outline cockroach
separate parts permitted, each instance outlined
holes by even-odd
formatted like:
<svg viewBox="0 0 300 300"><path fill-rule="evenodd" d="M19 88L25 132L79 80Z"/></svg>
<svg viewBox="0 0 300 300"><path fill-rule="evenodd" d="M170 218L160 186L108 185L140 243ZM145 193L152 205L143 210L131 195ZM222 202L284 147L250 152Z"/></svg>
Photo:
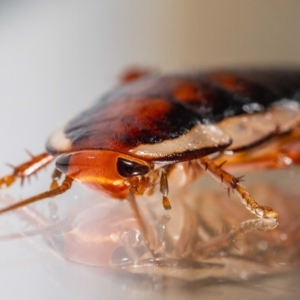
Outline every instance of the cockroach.
<svg viewBox="0 0 300 300"><path fill-rule="evenodd" d="M247 209L261 219L277 219L278 215L272 208L260 205L240 184L240 179L230 174L225 167L233 166L242 170L253 169L284 168L300 162L300 107L300 70L273 70L241 70L200 72L172 75L140 74L102 96L94 105L69 121L48 139L45 152L14 168L12 173L0 179L0 186L8 187L18 179L22 181L36 173L54 160L56 165L49 190L2 209L0 213L4 213L40 200L62 194L70 189L74 180L115 199L128 199L139 222L141 232L147 237L147 229L136 202L136 195L144 195L159 184L164 209L170 209L172 201L168 199L168 178L175 166L182 165L182 172L192 173L195 178L200 173L206 172L221 183L229 191L235 191ZM64 178L60 185L59 180L63 173Z"/></svg>

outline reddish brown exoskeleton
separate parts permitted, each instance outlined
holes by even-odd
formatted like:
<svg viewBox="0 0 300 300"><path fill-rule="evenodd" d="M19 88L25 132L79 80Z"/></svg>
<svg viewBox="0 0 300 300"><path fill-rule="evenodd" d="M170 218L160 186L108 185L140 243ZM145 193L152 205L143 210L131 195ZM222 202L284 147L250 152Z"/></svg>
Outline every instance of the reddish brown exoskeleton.
<svg viewBox="0 0 300 300"><path fill-rule="evenodd" d="M135 199L135 195L144 195L158 183L166 210L171 208L171 203L168 198L168 178L172 173L174 166L182 165L183 172L192 173L192 177L196 177L199 172L205 171L230 190L236 191L247 209L260 218L278 219L277 213L270 208L259 205L240 184L240 180L224 170L223 163L226 159L228 167L233 166L247 169L287 167L300 162L299 124L300 120L300 70L271 70L267 71L245 70L183 74L185 75L147 75L119 86L106 94L90 108L71 120L48 139L46 146L46 152L15 168L12 174L0 178L0 186L10 186L18 177L22 181L55 160L56 166L50 190L29 198L0 210L1 214L36 201L61 194L70 189L74 180L113 198L129 200L139 222L142 233L147 237L148 233ZM64 179L60 185L57 181L63 173Z"/></svg>

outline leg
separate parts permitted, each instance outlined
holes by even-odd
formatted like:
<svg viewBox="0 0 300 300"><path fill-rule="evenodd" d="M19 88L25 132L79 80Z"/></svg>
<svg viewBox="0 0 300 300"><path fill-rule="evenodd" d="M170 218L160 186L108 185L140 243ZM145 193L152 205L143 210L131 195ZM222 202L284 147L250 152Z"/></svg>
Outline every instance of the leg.
<svg viewBox="0 0 300 300"><path fill-rule="evenodd" d="M66 191L71 188L73 180L69 177L67 175L61 185L47 191L34 196L26 199L22 201L11 205L7 207L0 210L0 214L6 212L16 209L34 202L45 199L46 198L53 197L60 194L64 193Z"/></svg>
<svg viewBox="0 0 300 300"><path fill-rule="evenodd" d="M170 210L171 209L171 205L169 200L167 196L169 191L168 184L167 175L165 170L163 169L161 169L160 186L160 192L162 193L163 197L163 201L162 201L164 209L166 210Z"/></svg>
<svg viewBox="0 0 300 300"><path fill-rule="evenodd" d="M219 181L230 191L230 189L237 191L237 192L240 197L242 202L246 207L249 210L259 218L274 219L278 219L278 214L269 207L259 205L242 186L239 185L239 179L234 177L222 169L222 168L207 157L203 157L199 159L199 166L210 174L214 178Z"/></svg>
<svg viewBox="0 0 300 300"><path fill-rule="evenodd" d="M149 240L148 239L149 235L148 232L147 227L142 216L138 206L136 202L135 194L136 192L136 188L134 187L130 187L129 192L127 198L134 213L137 219L142 234L146 240L147 244L149 244Z"/></svg>
<svg viewBox="0 0 300 300"><path fill-rule="evenodd" d="M153 238L151 238L151 235L146 224L138 206L135 198L136 188L134 187L130 187L129 192L127 198L137 220L138 224L140 228L141 233L145 240L145 242L149 249L153 257L155 257L155 254L151 246L151 241L153 241Z"/></svg>
<svg viewBox="0 0 300 300"><path fill-rule="evenodd" d="M42 154L35 156L31 156L31 160L28 161L16 167L13 167L14 170L13 170L12 174L0 178L0 188L3 186L8 187L15 182L16 179L19 178L21 179L21 184L27 176L28 178L32 175L35 174L40 170L50 163L54 158L53 156L47 153L42 153Z"/></svg>
<svg viewBox="0 0 300 300"><path fill-rule="evenodd" d="M239 171L239 170L244 172L249 171L256 170L275 169L286 168L292 165L300 165L300 129L298 128L288 135L285 135L268 143L264 147L260 147L257 149L253 148L251 150L239 153L239 152L232 155L223 155L215 161L217 164L225 160L226 160L225 168L229 170Z"/></svg>

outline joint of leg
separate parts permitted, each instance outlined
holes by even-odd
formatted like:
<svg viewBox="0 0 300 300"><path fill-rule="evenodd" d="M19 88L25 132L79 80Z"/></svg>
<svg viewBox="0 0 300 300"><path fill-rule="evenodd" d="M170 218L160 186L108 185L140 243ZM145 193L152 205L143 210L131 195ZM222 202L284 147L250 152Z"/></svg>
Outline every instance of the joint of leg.
<svg viewBox="0 0 300 300"><path fill-rule="evenodd" d="M232 189L235 189L237 187L238 183L238 179L234 177L233 176L230 182L230 185Z"/></svg>

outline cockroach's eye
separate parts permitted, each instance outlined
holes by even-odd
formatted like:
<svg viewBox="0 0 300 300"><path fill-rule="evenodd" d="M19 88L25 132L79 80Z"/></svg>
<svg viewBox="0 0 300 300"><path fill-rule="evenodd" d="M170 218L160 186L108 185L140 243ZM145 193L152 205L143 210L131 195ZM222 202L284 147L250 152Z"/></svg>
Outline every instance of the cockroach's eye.
<svg viewBox="0 0 300 300"><path fill-rule="evenodd" d="M124 177L128 177L140 175L144 175L148 173L149 171L149 167L145 165L142 165L138 163L128 160L122 158L118 158L117 163L117 170L120 175Z"/></svg>

